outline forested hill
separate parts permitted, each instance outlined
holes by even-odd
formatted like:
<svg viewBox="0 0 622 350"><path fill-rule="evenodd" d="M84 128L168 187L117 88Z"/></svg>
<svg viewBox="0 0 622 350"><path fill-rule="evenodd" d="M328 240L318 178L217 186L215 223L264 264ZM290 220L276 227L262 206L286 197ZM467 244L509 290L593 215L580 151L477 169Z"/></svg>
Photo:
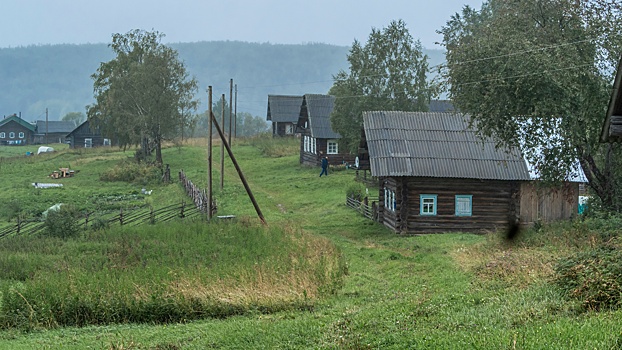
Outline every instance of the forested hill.
<svg viewBox="0 0 622 350"><path fill-rule="evenodd" d="M238 88L237 108L239 112L246 112L262 117L266 116L267 94L327 93L332 85L332 76L341 69L348 70L347 55L350 47L321 44L282 45L278 44L220 41L171 44L186 64L190 74L196 77L200 85L201 109L206 109L207 96L205 91L209 85L213 85L214 101L224 93L229 97L229 80L233 79ZM0 82L2 89L0 96L0 116L20 113L24 119L31 121L43 118L48 107L50 120L57 120L69 112L85 112L85 106L93 102L92 81L90 77L96 70L100 63L115 58L107 44L84 44L80 45L47 45L0 49ZM444 58L440 50L427 50L431 66L441 63Z"/></svg>

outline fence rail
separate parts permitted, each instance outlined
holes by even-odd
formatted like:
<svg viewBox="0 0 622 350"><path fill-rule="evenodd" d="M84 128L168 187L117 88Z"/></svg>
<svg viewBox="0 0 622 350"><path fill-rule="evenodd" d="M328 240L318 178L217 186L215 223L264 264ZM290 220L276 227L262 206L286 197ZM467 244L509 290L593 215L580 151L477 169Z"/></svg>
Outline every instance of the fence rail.
<svg viewBox="0 0 622 350"><path fill-rule="evenodd" d="M365 217L371 220L376 220L377 216L377 209L375 204L377 201L372 200L371 203L369 197L366 197L361 200L357 198L346 197L346 205L362 214Z"/></svg>
<svg viewBox="0 0 622 350"><path fill-rule="evenodd" d="M179 179L186 192L187 195L191 197L194 203L199 210L204 213L207 213L208 204L208 200L206 190L201 188L197 186L189 179L187 177L182 169L179 173ZM211 204L212 216L216 213L217 209L216 203L213 200Z"/></svg>

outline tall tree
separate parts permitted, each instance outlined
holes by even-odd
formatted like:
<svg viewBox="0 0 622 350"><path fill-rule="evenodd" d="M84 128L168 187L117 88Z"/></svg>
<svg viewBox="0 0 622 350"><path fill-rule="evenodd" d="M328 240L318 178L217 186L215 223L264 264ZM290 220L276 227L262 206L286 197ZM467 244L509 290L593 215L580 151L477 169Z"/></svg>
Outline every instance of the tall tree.
<svg viewBox="0 0 622 350"><path fill-rule="evenodd" d="M176 51L162 44L161 40L164 35L158 32L148 32L140 30L134 30L124 34L114 34L110 46L116 55L114 59L108 62L101 63L97 71L93 75L96 103L88 107L88 116L94 127L99 127L103 134L114 135L121 146L140 145L143 158L150 154L151 148L156 149L156 163L162 164L161 144L163 140L175 138L180 135L184 126L188 126L192 118L188 118L197 107L198 101L193 99L199 85L194 78L190 78L183 63L179 59Z"/></svg>
<svg viewBox="0 0 622 350"><path fill-rule="evenodd" d="M520 147L543 181L557 182L570 177L578 160L592 188L607 208L620 211L622 203L620 149L619 145L603 145L598 142L610 94L614 70L621 53L622 28L614 24L622 21L622 4L613 0L489 0L478 10L465 6L461 14L455 14L440 31L447 51L447 65L440 71L445 79L450 97L459 110L470 115L472 122L483 135L492 136L501 144Z"/></svg>
<svg viewBox="0 0 622 350"><path fill-rule="evenodd" d="M348 55L349 72L341 71L333 77L334 83L329 92L336 97L331 122L333 130L341 134L346 147L353 152L357 147L362 126L362 111L381 110L425 111L434 90L426 78L428 71L428 57L422 53L422 47L419 41L414 41L403 21L391 21L389 26L380 30L373 28L365 46L355 40Z"/></svg>
<svg viewBox="0 0 622 350"><path fill-rule="evenodd" d="M63 116L61 120L64 121L73 121L77 127L79 125L86 120L86 115L82 112L70 112Z"/></svg>

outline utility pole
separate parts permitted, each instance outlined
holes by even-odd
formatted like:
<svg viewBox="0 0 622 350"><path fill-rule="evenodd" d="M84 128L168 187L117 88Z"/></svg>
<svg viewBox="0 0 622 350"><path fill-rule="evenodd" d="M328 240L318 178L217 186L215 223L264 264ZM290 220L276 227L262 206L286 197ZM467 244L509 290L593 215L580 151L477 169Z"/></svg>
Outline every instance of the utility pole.
<svg viewBox="0 0 622 350"><path fill-rule="evenodd" d="M46 126L45 137L45 141L46 145L49 145L48 134L48 109L47 107L45 112L46 114Z"/></svg>
<svg viewBox="0 0 622 350"><path fill-rule="evenodd" d="M220 190L222 191L224 188L224 159L225 143L226 139L223 139L221 144L220 165ZM224 125L225 123L225 94L222 94L221 101L222 99L221 116L221 124Z"/></svg>
<svg viewBox="0 0 622 350"><path fill-rule="evenodd" d="M208 220L211 220L212 216L213 189L212 180L212 117L211 119L212 111L212 86L209 86L208 89L208 147L208 191L207 195L208 205Z"/></svg>
<svg viewBox="0 0 622 350"><path fill-rule="evenodd" d="M229 108L229 126L228 143L230 147L231 145L231 135L233 130L232 127L232 122L233 116L232 111L233 105L232 107L233 91L233 79L230 79L230 83Z"/></svg>
<svg viewBox="0 0 622 350"><path fill-rule="evenodd" d="M237 138L237 84L235 84L235 97L234 116L234 138Z"/></svg>

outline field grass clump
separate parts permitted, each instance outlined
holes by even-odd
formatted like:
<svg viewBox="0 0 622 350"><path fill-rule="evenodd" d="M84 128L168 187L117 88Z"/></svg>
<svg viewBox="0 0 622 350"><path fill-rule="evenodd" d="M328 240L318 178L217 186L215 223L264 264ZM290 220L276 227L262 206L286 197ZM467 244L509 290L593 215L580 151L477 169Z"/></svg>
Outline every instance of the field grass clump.
<svg viewBox="0 0 622 350"><path fill-rule="evenodd" d="M76 236L82 231L77 221L81 214L76 207L70 204L63 204L57 209L49 209L46 214L45 221L46 234L50 236L58 237L63 239Z"/></svg>
<svg viewBox="0 0 622 350"><path fill-rule="evenodd" d="M265 157L276 158L294 155L300 151L300 139L296 137L273 137L271 133L266 133L246 139L246 141L252 146L258 148Z"/></svg>
<svg viewBox="0 0 622 350"><path fill-rule="evenodd" d="M152 226L149 230L123 227L90 232L82 237L65 240L58 237L33 237L31 246L25 237L18 238L20 245L13 244L6 238L0 248L0 264L6 269L2 273L0 313L0 328L43 329L64 326L122 323L166 323L208 318L220 318L249 313L268 313L286 310L306 310L312 308L316 300L339 289L347 272L342 252L326 239L306 234L296 228L268 228L242 221L234 224L172 223ZM26 256L37 256L35 260L28 262Z"/></svg>
<svg viewBox="0 0 622 350"><path fill-rule="evenodd" d="M161 176L161 170L156 166L147 162L138 162L132 159L127 158L120 161L112 168L100 174L100 181L119 181L143 185L157 182Z"/></svg>

